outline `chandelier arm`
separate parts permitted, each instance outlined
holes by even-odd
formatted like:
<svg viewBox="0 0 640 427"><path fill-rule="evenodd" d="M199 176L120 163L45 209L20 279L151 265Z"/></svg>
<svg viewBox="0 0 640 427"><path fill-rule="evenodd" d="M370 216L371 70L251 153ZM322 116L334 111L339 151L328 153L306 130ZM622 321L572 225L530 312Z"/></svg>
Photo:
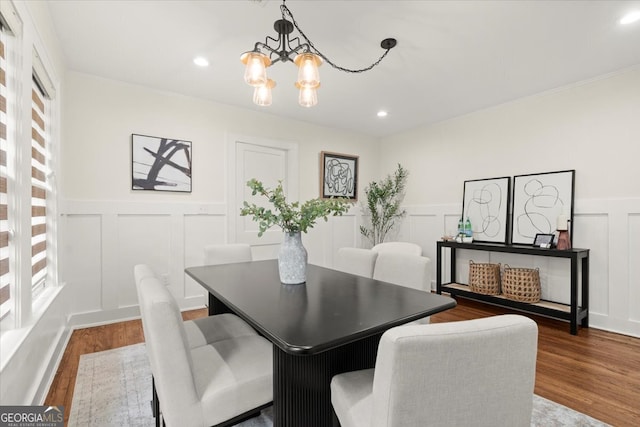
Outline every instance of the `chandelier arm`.
<svg viewBox="0 0 640 427"><path fill-rule="evenodd" d="M263 49L269 52L269 59L271 59L271 64L273 64L280 61L281 60L279 52L271 47L265 43L260 42L256 42L255 44L254 51L259 52ZM274 55L277 57L274 59L272 59L272 55Z"/></svg>
<svg viewBox="0 0 640 427"><path fill-rule="evenodd" d="M326 62L334 68L344 72L353 73L362 73L370 70L379 64L386 56L391 48L395 47L395 43L392 45L386 48L385 52L373 63L367 67L360 69L351 69L339 66L333 62L325 55L317 49L313 43L300 28L297 23L291 12L284 3L280 6L283 17L286 14L291 20L294 26L306 42L306 43L312 51L318 55Z"/></svg>
<svg viewBox="0 0 640 427"><path fill-rule="evenodd" d="M290 51L289 55L296 54L300 53L299 52L303 51L307 52L311 50L311 47L306 43L302 44L300 44L295 48Z"/></svg>

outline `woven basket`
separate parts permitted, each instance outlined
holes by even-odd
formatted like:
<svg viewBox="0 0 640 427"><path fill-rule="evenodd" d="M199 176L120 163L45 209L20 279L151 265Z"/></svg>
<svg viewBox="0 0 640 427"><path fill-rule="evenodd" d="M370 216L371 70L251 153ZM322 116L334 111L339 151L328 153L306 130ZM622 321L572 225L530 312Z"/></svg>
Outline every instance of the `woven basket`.
<svg viewBox="0 0 640 427"><path fill-rule="evenodd" d="M539 269L523 268L511 268L509 265L505 264L502 276L502 291L504 296L508 299L521 302L536 303L540 301L541 291L539 273Z"/></svg>
<svg viewBox="0 0 640 427"><path fill-rule="evenodd" d="M500 295L500 264L490 263L475 263L470 259L469 266L469 286L471 291L477 293L488 295Z"/></svg>

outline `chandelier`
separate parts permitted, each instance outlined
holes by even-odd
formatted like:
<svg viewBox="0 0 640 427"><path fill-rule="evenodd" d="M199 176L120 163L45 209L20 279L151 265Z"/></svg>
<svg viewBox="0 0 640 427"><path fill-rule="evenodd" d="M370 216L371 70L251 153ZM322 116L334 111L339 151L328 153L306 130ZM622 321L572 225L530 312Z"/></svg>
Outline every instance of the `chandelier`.
<svg viewBox="0 0 640 427"><path fill-rule="evenodd" d="M369 66L361 69L350 69L339 66L334 63L318 50L299 27L292 14L284 2L280 7L282 18L274 22L274 29L277 34L277 38L267 36L264 43L256 42L253 50L241 54L241 60L245 66L244 81L254 88L253 103L262 106L269 106L272 102L272 90L276 83L267 77L266 68L278 62L293 62L298 68L298 77L295 85L299 90L298 103L304 107L312 107L318 103L317 90L320 86L320 81L318 67L324 62L341 71L352 73L360 73L370 70L379 64L391 49L396 46L397 42L395 38L387 38L381 41L381 47L385 50L378 60ZM301 43L300 37L291 38L290 36L295 27L305 43ZM270 46L271 42L275 47Z"/></svg>

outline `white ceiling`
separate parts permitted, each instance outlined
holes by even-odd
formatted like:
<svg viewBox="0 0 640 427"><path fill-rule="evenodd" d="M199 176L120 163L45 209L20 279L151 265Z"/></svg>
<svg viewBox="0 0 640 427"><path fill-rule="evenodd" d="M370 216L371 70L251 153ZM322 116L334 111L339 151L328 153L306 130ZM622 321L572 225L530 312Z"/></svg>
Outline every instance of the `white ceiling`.
<svg viewBox="0 0 640 427"><path fill-rule="evenodd" d="M383 53L379 41L392 36L399 42L377 68L362 74L346 74L324 64L320 69L322 83L318 106L307 109L297 105L296 68L292 63L276 63L267 72L277 83L272 107L256 107L252 102L252 88L244 84L240 55L268 36L276 37L272 23L281 17L279 0L187 1L128 1L106 0L78 1L56 0L48 3L69 69L73 70L332 127L351 130L375 136L385 136L594 77L640 64L640 22L622 27L617 22L624 13L640 7L640 1L378 1L339 0L335 1L292 0L285 2L298 23L317 48L338 65L350 68L367 67ZM196 67L191 60L198 54L209 59L209 68ZM375 117L379 108L390 112L385 119Z"/></svg>

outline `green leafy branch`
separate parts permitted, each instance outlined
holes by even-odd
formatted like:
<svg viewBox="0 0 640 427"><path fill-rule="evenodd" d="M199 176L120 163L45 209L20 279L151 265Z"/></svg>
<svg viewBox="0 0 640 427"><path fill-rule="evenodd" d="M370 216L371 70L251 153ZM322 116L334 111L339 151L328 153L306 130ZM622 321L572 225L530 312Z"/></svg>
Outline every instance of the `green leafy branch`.
<svg viewBox="0 0 640 427"><path fill-rule="evenodd" d="M258 236L262 236L266 230L275 225L279 226L283 231L291 233L296 232L301 232L305 233L316 224L317 219L322 218L327 221L329 216L340 216L348 210L350 206L347 199L342 198L320 199L312 199L301 204L297 202L287 203L281 180L274 189L265 188L262 182L252 178L246 185L252 190L252 195L262 195L273 205L273 210L244 201L243 207L240 211L240 216L253 216L253 220L258 222L259 229Z"/></svg>

